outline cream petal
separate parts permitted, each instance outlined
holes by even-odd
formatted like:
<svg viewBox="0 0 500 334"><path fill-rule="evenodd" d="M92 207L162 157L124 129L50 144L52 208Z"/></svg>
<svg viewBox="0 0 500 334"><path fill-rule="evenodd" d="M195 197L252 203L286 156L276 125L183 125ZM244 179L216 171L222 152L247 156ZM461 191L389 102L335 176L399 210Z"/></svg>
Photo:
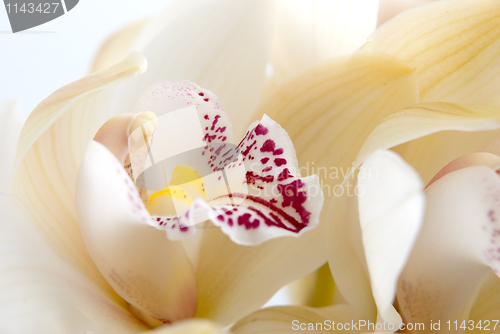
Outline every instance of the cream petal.
<svg viewBox="0 0 500 334"><path fill-rule="evenodd" d="M133 182L122 167L123 166L110 151L93 140L89 145L78 174L76 189L76 207L79 226L86 246L94 262L102 274L118 294L135 307L164 322L170 322L192 317L196 308L196 286L194 270L184 251L182 244L169 241L165 238L165 234L148 226L147 222L151 219L141 200Z"/></svg>
<svg viewBox="0 0 500 334"><path fill-rule="evenodd" d="M378 1L366 0L345 1L339 0L316 0L312 1L302 0L278 0L277 7L275 29L273 40L271 59L274 72L274 79L278 84L282 83L311 66L323 61L336 57L349 55L366 42L367 38L374 30L376 26L378 7Z"/></svg>
<svg viewBox="0 0 500 334"><path fill-rule="evenodd" d="M90 331L97 333L134 333L147 329L127 311L125 306L116 295L104 295L98 286L79 272L71 263L68 258L48 245L40 233L28 212L17 198L0 194L0 333L48 333L52 334L83 333Z"/></svg>
<svg viewBox="0 0 500 334"><path fill-rule="evenodd" d="M500 209L498 201L498 194L500 190L500 178L491 168L484 166L475 166L454 171L442 177L426 189L427 209L423 226L406 267L401 276L398 286L397 296L400 310L406 322L424 322L428 329L431 322L441 321L441 327L448 321L460 323L467 319L471 307L483 280L490 271L500 272L500 263L498 259L499 232L498 220Z"/></svg>
<svg viewBox="0 0 500 334"><path fill-rule="evenodd" d="M115 110L128 112L140 93L156 82L163 80L190 80L207 89L219 96L228 114L235 124L235 134L242 135L251 122L252 113L258 105L262 92L272 33L271 16L272 2L247 0L241 1L211 0L190 7L182 12L176 17L141 50L148 59L149 68L148 72L119 92L119 107Z"/></svg>
<svg viewBox="0 0 500 334"><path fill-rule="evenodd" d="M398 279L405 266L422 225L425 209L425 197L423 191L423 185L416 171L396 154L390 151L384 151L378 150L365 160L358 174L359 200L359 215L364 249L373 293L380 317L384 320L399 326L401 322L401 318L392 305L395 298Z"/></svg>
<svg viewBox="0 0 500 334"><path fill-rule="evenodd" d="M90 70L90 72L98 71L114 65L118 63L122 60L132 51L132 47L139 36L149 22L149 19L143 19L128 25L112 35L103 43L94 58Z"/></svg>
<svg viewBox="0 0 500 334"><path fill-rule="evenodd" d="M369 38L370 42L361 48L360 52L383 52L400 58L416 71L421 99L425 102L438 101L462 103L498 103L500 90L500 67L497 60L500 54L500 3L495 0L459 0L455 1L436 1L402 13L380 28Z"/></svg>
<svg viewBox="0 0 500 334"><path fill-rule="evenodd" d="M122 62L110 68L87 76L56 91L38 105L26 121L20 136L16 159L18 165L14 179L13 190L30 212L46 241L52 246L66 254L72 263L89 278L101 286L109 294L113 294L112 290L99 273L87 252L78 228L74 204L75 183L78 169L86 147L102 123L109 90L121 81L143 70L146 65L144 57L138 54L132 54Z"/></svg>
<svg viewBox="0 0 500 334"><path fill-rule="evenodd" d="M295 333L299 332L322 333L331 333L333 330L341 332L355 333L368 332L368 322L374 323L374 318L366 318L363 314L352 308L346 305L338 305L330 307L317 308L293 306L275 307L268 308L257 311L238 321L231 329L231 333L240 334L265 333ZM348 323L348 328L343 326ZM338 327L340 323L343 327Z"/></svg>
<svg viewBox="0 0 500 334"><path fill-rule="evenodd" d="M0 164L0 192L6 192L12 180L16 146L22 126L24 121L24 117L17 102L13 100L14 101L7 101L1 104L0 105L0 140L2 144Z"/></svg>
<svg viewBox="0 0 500 334"><path fill-rule="evenodd" d="M405 143L395 149L408 163L418 170L425 183L429 181L440 169L450 161L462 155L477 151L487 143L500 136L499 130L487 131L500 128L499 108L485 105L473 105L442 103L423 103L401 110L387 117L373 130L360 150L354 164L357 165L370 154L378 149L386 149ZM471 131L483 131L481 133Z"/></svg>

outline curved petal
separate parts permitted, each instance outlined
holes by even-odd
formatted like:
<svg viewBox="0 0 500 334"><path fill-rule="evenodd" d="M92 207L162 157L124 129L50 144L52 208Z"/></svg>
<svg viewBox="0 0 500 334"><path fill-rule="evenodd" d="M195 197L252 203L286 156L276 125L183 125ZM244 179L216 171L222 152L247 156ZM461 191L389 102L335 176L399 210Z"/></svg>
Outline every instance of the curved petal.
<svg viewBox="0 0 500 334"><path fill-rule="evenodd" d="M135 333L147 328L128 312L124 304L116 301L114 297L102 293L98 286L79 272L63 254L48 246L28 212L18 200L12 196L0 195L0 332L5 333L44 333L51 334L84 333L91 330L97 333Z"/></svg>
<svg viewBox="0 0 500 334"><path fill-rule="evenodd" d="M384 24L384 23L400 13L417 6L419 6L435 0L380 0L380 6L378 16L377 26Z"/></svg>
<svg viewBox="0 0 500 334"><path fill-rule="evenodd" d="M277 7L275 29L272 46L272 64L274 71L274 78L278 83L282 83L311 66L323 61L336 57L349 55L366 42L368 37L374 30L376 26L378 7L378 1L362 0L349 1L335 0L316 0L312 1L302 0L280 0Z"/></svg>
<svg viewBox="0 0 500 334"><path fill-rule="evenodd" d="M147 226L147 222L151 219L141 200L133 182L124 170L123 166L109 150L93 140L89 145L78 174L76 189L76 207L79 227L86 246L95 264L108 282L120 296L140 310L164 322L171 322L193 316L196 308L196 287L194 270L184 251L182 244L168 241L164 234Z"/></svg>
<svg viewBox="0 0 500 334"><path fill-rule="evenodd" d="M331 306L333 307L318 308L291 306L266 308L253 313L242 319L231 328L231 332L236 334L271 333L293 333L307 331L307 332L329 333L336 331L354 333L369 332L368 327L368 321L372 324L370 328L373 327L374 319L367 319L363 314L352 308L346 305Z"/></svg>
<svg viewBox="0 0 500 334"><path fill-rule="evenodd" d="M244 245L257 245L271 239L286 236L300 237L304 233L313 229L319 224L319 216L324 200L317 175L301 179L292 142L284 130L265 114L261 121L248 130L245 136L235 150L223 148L212 153L217 156L228 157L229 163L217 166L217 171L203 178L204 190L208 197L206 201L197 199L183 216L168 217L152 221L154 227L167 230L167 233L177 226L189 227L195 224L195 217L200 222L209 219L235 242Z"/></svg>
<svg viewBox="0 0 500 334"><path fill-rule="evenodd" d="M8 191L7 190L12 180L16 146L24 120L24 116L23 116L19 106L16 101L8 101L0 104L0 132L1 152L2 157L0 160L0 192Z"/></svg>
<svg viewBox="0 0 500 334"><path fill-rule="evenodd" d="M228 114L235 124L235 132L238 136L242 135L251 122L252 113L258 105L262 93L271 37L270 13L273 2L247 0L241 1L211 0L191 6L182 11L153 38L150 43L141 50L148 59L149 69L147 73L129 85L117 95L120 99L118 111L127 112L140 93L157 81L166 80L190 80L215 93L222 101Z"/></svg>
<svg viewBox="0 0 500 334"><path fill-rule="evenodd" d="M364 248L373 294L381 318L397 326L401 325L401 318L392 305L395 298L398 279L405 266L422 225L425 209L425 197L423 191L423 184L415 170L404 162L398 155L390 151L376 151L365 160L358 175L359 199L359 215Z"/></svg>
<svg viewBox="0 0 500 334"><path fill-rule="evenodd" d="M146 25L148 24L149 20L143 19L127 26L115 33L106 40L100 48L94 58L89 72L93 72L101 70L116 64L126 57L132 50L132 46L134 45L135 41Z"/></svg>
<svg viewBox="0 0 500 334"><path fill-rule="evenodd" d="M357 165L370 154L378 149L386 149L405 143L407 143L396 148L396 152L400 154L406 161L419 171L424 182L428 182L442 167L450 161L464 154L477 151L493 139L500 136L500 131L486 131L500 128L499 108L485 105L473 105L442 103L425 103L401 110L388 117L373 130L360 150L354 164ZM467 133L463 131L485 131L482 133Z"/></svg>
<svg viewBox="0 0 500 334"><path fill-rule="evenodd" d="M142 71L146 65L143 57L138 54L132 54L116 66L97 72L59 89L39 104L27 119L20 136L16 159L18 165L14 179L13 190L30 212L44 237L49 244L67 255L74 265L111 294L112 290L97 270L86 250L78 228L74 206L74 199L76 175L87 144L102 123L108 97L109 89L124 79Z"/></svg>
<svg viewBox="0 0 500 334"><path fill-rule="evenodd" d="M359 52L383 52L400 58L416 71L422 101L438 101L464 103L498 103L500 90L500 67L497 60L500 54L500 3L495 0L458 0L454 1L438 1L412 9L399 15L381 27L369 38L370 42L361 48Z"/></svg>
<svg viewBox="0 0 500 334"><path fill-rule="evenodd" d="M401 276L398 286L397 296L401 312L406 322L423 322L428 329L431 322L441 321L442 325L448 321L461 323L468 318L469 312L483 280L492 269L498 274L500 267L497 254L499 225L497 217L500 213L500 206L498 202L498 194L500 190L500 178L491 168L484 166L475 166L454 171L442 177L426 189L427 209L423 226L407 265Z"/></svg>

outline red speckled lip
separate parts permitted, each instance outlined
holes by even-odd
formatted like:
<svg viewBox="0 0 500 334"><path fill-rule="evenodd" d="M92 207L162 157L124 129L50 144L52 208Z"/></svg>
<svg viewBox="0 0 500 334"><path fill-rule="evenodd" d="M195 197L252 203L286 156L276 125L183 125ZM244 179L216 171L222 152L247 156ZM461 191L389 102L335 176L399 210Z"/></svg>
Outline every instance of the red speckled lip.
<svg viewBox="0 0 500 334"><path fill-rule="evenodd" d="M189 82L183 81L171 83L162 83L151 89L137 105L151 109L163 103L180 109L192 105L196 106L205 144L198 152L199 166L192 166L199 170L208 168L209 173L201 173L206 190L206 198L194 199L188 211L176 216L165 217L153 216L149 223L156 228L165 230L169 239L178 240L189 236L196 232L196 223L210 219L214 225L218 226L236 243L247 245L256 245L273 238L292 235L297 236L317 226L323 201L323 197L317 177L302 178L294 173L298 167L292 142L285 131L275 122L266 116L248 130L237 146L229 143L231 124L220 103L215 95ZM311 195L310 187L314 187L314 196Z"/></svg>

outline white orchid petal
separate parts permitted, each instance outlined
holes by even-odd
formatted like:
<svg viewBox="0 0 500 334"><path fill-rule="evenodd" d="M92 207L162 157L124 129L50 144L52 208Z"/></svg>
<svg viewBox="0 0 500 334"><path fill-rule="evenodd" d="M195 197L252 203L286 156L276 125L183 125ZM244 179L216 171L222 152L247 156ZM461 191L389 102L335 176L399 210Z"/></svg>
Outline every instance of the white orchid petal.
<svg viewBox="0 0 500 334"><path fill-rule="evenodd" d="M483 280L491 270L488 266L498 273L500 268L497 253L499 243L498 239L500 207L497 196L500 191L500 178L491 168L484 166L475 166L454 171L442 177L426 189L427 209L423 226L407 265L399 281L397 296L401 312L406 322L423 322L428 326L431 320L435 322L441 320L442 324L448 321L460 323L468 318L470 309Z"/></svg>
<svg viewBox="0 0 500 334"><path fill-rule="evenodd" d="M275 122L265 115L260 122L248 130L245 136L234 151L230 148L209 153L215 155L213 161L229 159L229 163L221 165L214 162L218 169L208 177L203 178L204 189L208 195L207 202L199 199L194 202L188 212L181 216L152 220L153 226L169 231L182 225L189 230L194 223L193 217L204 217L199 222L209 219L235 242L244 245L257 245L274 238L286 236L298 236L317 227L324 197L317 176L302 178L298 175L298 166L293 144L285 131ZM216 191L210 187L222 189L222 192ZM171 237L178 238L178 233Z"/></svg>
<svg viewBox="0 0 500 334"><path fill-rule="evenodd" d="M29 213L15 197L0 196L0 333L43 333L52 334L83 333L87 331L98 333L134 333L145 329L145 326L130 314L114 293L105 293L93 282L79 272L64 255L50 247L39 232Z"/></svg>
<svg viewBox="0 0 500 334"><path fill-rule="evenodd" d="M90 72L101 70L114 65L118 63L122 60L132 51L132 47L141 32L142 32L149 21L148 19L143 19L133 23L123 28L111 36L105 41L96 54L91 67Z"/></svg>
<svg viewBox="0 0 500 334"><path fill-rule="evenodd" d="M123 80L143 71L146 65L144 57L135 53L113 67L91 74L56 91L38 105L29 116L21 132L16 158L18 164L12 189L32 214L34 220L49 244L67 255L75 266L107 291L112 290L99 273L87 252L78 227L74 205L75 184L78 168L88 143L103 122L110 90Z"/></svg>
<svg viewBox="0 0 500 334"><path fill-rule="evenodd" d="M370 42L361 48L360 52L381 52L393 55L403 60L416 71L422 101L438 101L464 103L499 103L500 83L500 69L496 60L500 54L500 3L495 0L459 0L457 1L436 1L402 13L380 28L369 38Z"/></svg>
<svg viewBox="0 0 500 334"><path fill-rule="evenodd" d="M89 145L77 177L76 206L79 226L86 246L94 262L102 274L118 294L135 307L158 319L168 322L192 317L196 308L196 287L194 270L181 244L168 241L163 233L147 226L147 222L151 219L141 200L133 182L123 168L121 164L112 153L99 143L92 141Z"/></svg>
<svg viewBox="0 0 500 334"><path fill-rule="evenodd" d="M350 1L334 0L280 0L277 7L274 37L272 47L272 65L275 73L274 78L278 83L282 83L309 67L326 60L336 57L349 55L366 42L368 36L375 30L377 19L378 1L366 0L354 0Z"/></svg>
<svg viewBox="0 0 500 334"><path fill-rule="evenodd" d="M365 254L371 281L371 285L375 301L379 310L379 314L384 320L400 326L401 318L392 305L395 298L398 279L405 266L422 225L425 209L425 197L423 191L423 185L416 171L396 154L389 151L376 151L365 160L358 175L360 221Z"/></svg>
<svg viewBox="0 0 500 334"><path fill-rule="evenodd" d="M19 106L16 101L8 101L0 104L0 140L2 149L1 150L2 156L0 160L0 192L6 191L12 180L16 147L19 136L24 120L24 116L23 116Z"/></svg>
<svg viewBox="0 0 500 334"><path fill-rule="evenodd" d="M247 0L243 1L211 0L190 7L186 10L181 10L178 16L171 20L142 51L147 58L149 66L147 73L118 94L120 99L118 111L127 112L140 93L154 83L161 80L190 80L210 90L220 97L231 119L237 120L235 132L241 136L250 123L252 113L258 105L262 93L271 37L270 11L272 10L272 2Z"/></svg>
<svg viewBox="0 0 500 334"><path fill-rule="evenodd" d="M398 14L414 7L422 5L434 0L380 0L380 5L377 24L379 26L391 19Z"/></svg>
<svg viewBox="0 0 500 334"><path fill-rule="evenodd" d="M333 331L356 333L369 332L367 324L369 320L373 324L374 318L368 318L357 310L347 305L337 305L332 307L316 308L296 306L272 307L257 311L240 320L231 328L231 332L237 334L280 333L288 333L290 334L299 332L322 333L329 333ZM363 324L364 320L364 326L360 328L359 323Z"/></svg>
<svg viewBox="0 0 500 334"><path fill-rule="evenodd" d="M387 117L372 131L359 151L354 164L357 165L377 149L387 149L405 143L397 148L396 150L407 162L418 170L424 182L428 182L442 167L450 161L462 155L477 151L500 134L499 130L493 131L488 130L500 129L500 119L498 115L499 108L485 105L474 105L443 103L423 103L399 111ZM471 132L473 131L483 131L483 133Z"/></svg>

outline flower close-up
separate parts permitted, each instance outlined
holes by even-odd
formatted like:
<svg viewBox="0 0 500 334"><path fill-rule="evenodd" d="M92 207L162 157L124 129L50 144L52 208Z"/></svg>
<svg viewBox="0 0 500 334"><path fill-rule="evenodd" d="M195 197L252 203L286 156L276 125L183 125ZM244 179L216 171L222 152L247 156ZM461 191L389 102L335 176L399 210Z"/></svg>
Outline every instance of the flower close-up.
<svg viewBox="0 0 500 334"><path fill-rule="evenodd" d="M369 332L500 331L500 178L500 3L496 0L386 1L364 0L191 0L169 2L161 13L126 26L105 40L91 61L90 73L57 89L37 104L25 119L16 102L0 103L0 137L3 141L0 182L0 333L222 333Z"/></svg>

